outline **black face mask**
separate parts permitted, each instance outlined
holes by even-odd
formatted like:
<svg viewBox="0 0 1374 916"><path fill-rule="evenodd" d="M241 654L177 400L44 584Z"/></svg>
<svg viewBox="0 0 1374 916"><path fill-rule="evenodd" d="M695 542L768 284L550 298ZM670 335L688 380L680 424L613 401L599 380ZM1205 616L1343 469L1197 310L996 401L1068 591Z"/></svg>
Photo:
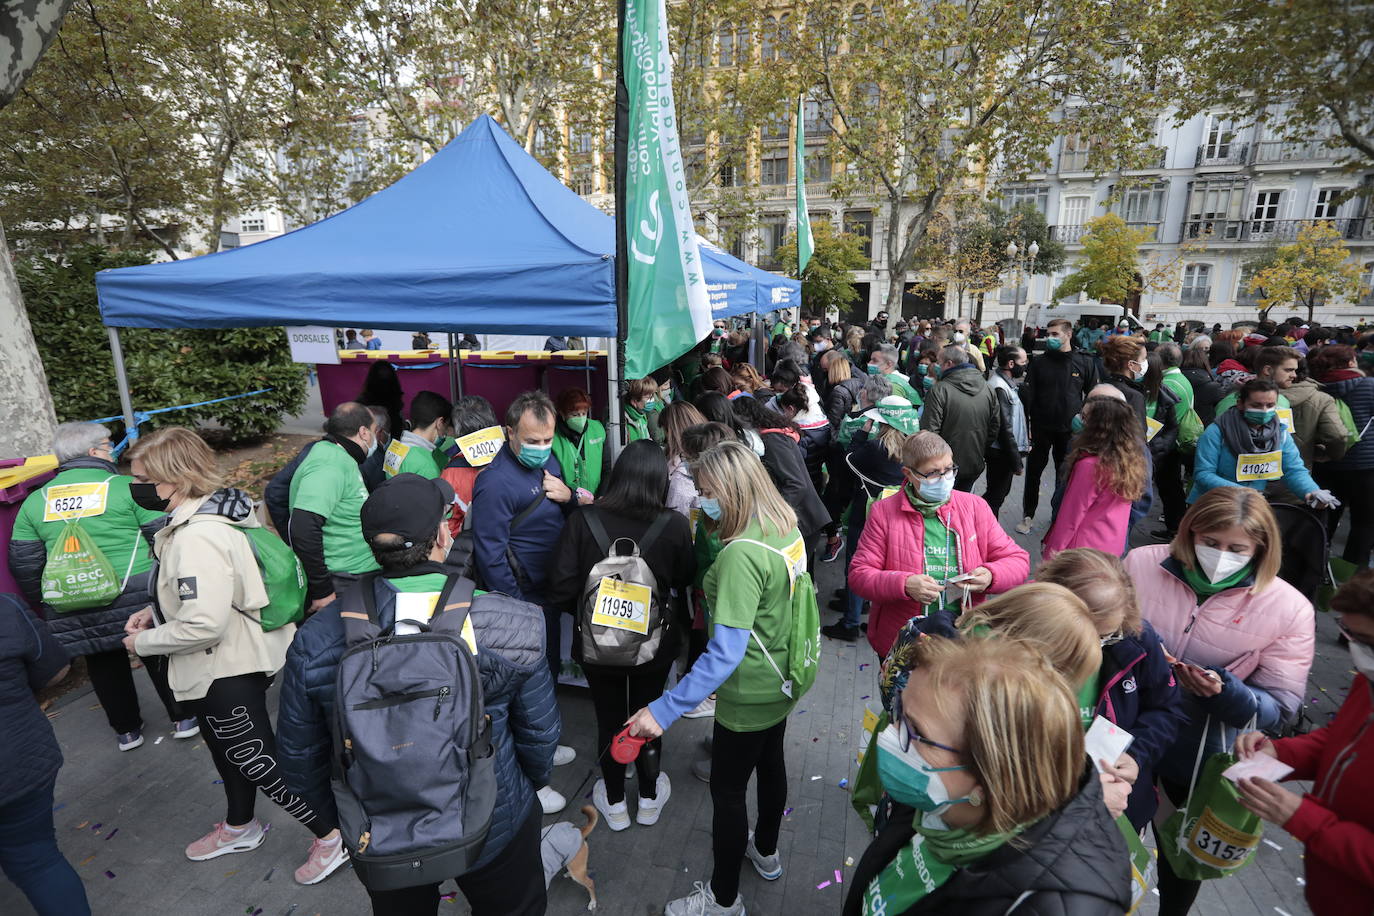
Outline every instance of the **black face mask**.
<svg viewBox="0 0 1374 916"><path fill-rule="evenodd" d="M136 505L150 511L163 512L167 510L170 500L159 496L154 483L131 482L129 486L131 497Z"/></svg>
<svg viewBox="0 0 1374 916"><path fill-rule="evenodd" d="M1026 365L1018 364L1013 364L1009 370L1011 378L1016 379L1023 377L1026 369Z"/></svg>

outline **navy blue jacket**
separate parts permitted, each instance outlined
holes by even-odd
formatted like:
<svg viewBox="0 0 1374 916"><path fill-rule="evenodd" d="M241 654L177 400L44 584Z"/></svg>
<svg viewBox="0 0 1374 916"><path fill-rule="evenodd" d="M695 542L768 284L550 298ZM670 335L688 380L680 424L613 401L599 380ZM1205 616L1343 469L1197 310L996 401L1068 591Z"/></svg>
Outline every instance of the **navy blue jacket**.
<svg viewBox="0 0 1374 916"><path fill-rule="evenodd" d="M35 691L47 685L69 662L68 654L55 640L44 622L32 615L15 595L0 593L0 732L4 735L7 763L0 771L0 806L37 791L54 782L63 759L51 725L34 697Z"/></svg>
<svg viewBox="0 0 1374 916"><path fill-rule="evenodd" d="M1157 633L1147 621L1142 621L1142 631L1104 649L1099 681L1101 692L1097 712L1133 735L1133 740L1127 751L1137 762L1140 772L1129 798L1126 815L1138 831L1150 821L1157 806L1157 797L1154 785L1154 769L1187 721L1180 694Z"/></svg>
<svg viewBox="0 0 1374 916"><path fill-rule="evenodd" d="M472 612L486 713L490 716L499 791L484 849L477 866L484 865L504 849L528 815L537 788L547 785L562 724L545 655L543 613L537 606L504 600L498 611L475 605ZM298 629L287 655L278 710L277 733L278 756L288 787L315 809L323 823L337 824L337 811L330 787L332 740L337 665L345 649L344 627L339 612L341 602L335 601L306 620ZM375 582L379 620L385 626L394 622L395 590L380 577Z"/></svg>
<svg viewBox="0 0 1374 916"><path fill-rule="evenodd" d="M546 498L513 532L510 526L514 518L542 492L544 471L562 479L562 469L556 457L550 456L544 468L531 470L520 464L509 446L504 445L483 472L476 477L471 511L475 562L480 577L488 589L538 604L544 603L548 564L561 535L565 518L565 507ZM528 592L519 583L507 560L508 546L521 563ZM570 500L566 510L576 509L576 504Z"/></svg>
<svg viewBox="0 0 1374 916"><path fill-rule="evenodd" d="M1349 407L1357 432L1365 429L1365 434L1358 443L1351 447L1341 459L1322 463L1321 467L1331 470L1368 470L1374 467L1374 425L1366 429L1374 412L1374 379L1367 377L1327 383L1321 386L1323 391L1341 400Z"/></svg>

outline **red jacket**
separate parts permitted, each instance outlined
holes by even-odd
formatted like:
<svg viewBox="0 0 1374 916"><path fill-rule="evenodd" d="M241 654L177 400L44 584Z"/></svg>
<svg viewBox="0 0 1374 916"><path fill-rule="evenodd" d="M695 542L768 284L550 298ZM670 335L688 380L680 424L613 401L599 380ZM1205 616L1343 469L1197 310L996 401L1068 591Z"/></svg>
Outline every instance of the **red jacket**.
<svg viewBox="0 0 1374 916"><path fill-rule="evenodd" d="M924 606L906 596L905 583L909 575L924 573L924 521L910 503L903 491L872 504L848 574L848 584L856 594L871 601L867 638L881 659L885 658L901 628L913 617L924 616ZM992 573L992 581L985 594L973 596L980 603L987 595L1005 592L1025 582L1029 573L1029 556L1002 528L983 497L955 490L947 503L938 510L939 519L949 528L956 542L959 572L970 572L982 565Z"/></svg>
<svg viewBox="0 0 1374 916"><path fill-rule="evenodd" d="M1289 779L1314 781L1313 790L1305 795L1300 806L1283 828L1305 844L1306 900L1316 916L1374 912L1374 700L1374 685L1361 675L1356 675L1348 696L1331 723L1306 735L1274 741L1279 760L1295 768Z"/></svg>

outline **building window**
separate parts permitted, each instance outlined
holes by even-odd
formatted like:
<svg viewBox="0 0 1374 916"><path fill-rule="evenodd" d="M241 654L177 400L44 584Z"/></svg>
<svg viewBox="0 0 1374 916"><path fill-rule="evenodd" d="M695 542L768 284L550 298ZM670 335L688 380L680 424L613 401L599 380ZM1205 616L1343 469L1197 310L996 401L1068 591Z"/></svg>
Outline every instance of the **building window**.
<svg viewBox="0 0 1374 916"><path fill-rule="evenodd" d="M788 183L788 155L786 149L765 151L760 161L760 185L784 185Z"/></svg>
<svg viewBox="0 0 1374 916"><path fill-rule="evenodd" d="M718 29L718 61L720 67L732 67L735 62L735 49L734 45L735 37L734 27L728 23L723 23Z"/></svg>
<svg viewBox="0 0 1374 916"><path fill-rule="evenodd" d="M721 187L734 187L738 186L738 177L736 167L734 163L727 162L721 164L719 168L719 183Z"/></svg>
<svg viewBox="0 0 1374 916"><path fill-rule="evenodd" d="M1120 213L1127 224L1135 228L1159 226L1164 216L1167 187L1162 184L1151 187L1133 187L1124 191L1120 207Z"/></svg>
<svg viewBox="0 0 1374 916"><path fill-rule="evenodd" d="M764 62L775 60L777 56L778 27L776 18L771 15L764 17L761 33L761 58Z"/></svg>
<svg viewBox="0 0 1374 916"><path fill-rule="evenodd" d="M1232 148L1236 138L1236 126L1234 120L1227 116L1211 116L1209 120L1208 128L1206 133L1202 158L1206 160L1225 160L1230 158L1232 154Z"/></svg>
<svg viewBox="0 0 1374 916"><path fill-rule="evenodd" d="M1180 295L1180 302L1195 306L1206 305L1210 295L1210 282L1211 266L1206 264L1190 264L1185 267Z"/></svg>
<svg viewBox="0 0 1374 916"><path fill-rule="evenodd" d="M1337 218L1340 207L1338 199L1344 189L1339 188L1323 188L1318 190L1313 215L1315 219L1333 219Z"/></svg>
<svg viewBox="0 0 1374 916"><path fill-rule="evenodd" d="M717 238L721 247L734 257L744 260L745 254L745 239L735 223L723 220L718 223L717 232Z"/></svg>
<svg viewBox="0 0 1374 916"><path fill-rule="evenodd" d="M783 214L771 214L766 216L761 220L759 230L759 266L769 269L773 269L781 266L774 255L777 249L783 245L786 239L787 223L787 217Z"/></svg>
<svg viewBox="0 0 1374 916"><path fill-rule="evenodd" d="M1281 191L1261 191L1256 193L1255 200L1252 210L1251 234L1255 236L1266 236L1272 233L1275 227L1275 222L1278 217L1282 193Z"/></svg>
<svg viewBox="0 0 1374 916"><path fill-rule="evenodd" d="M241 234L266 232L266 221L264 216L253 216L241 219Z"/></svg>
<svg viewBox="0 0 1374 916"><path fill-rule="evenodd" d="M1225 239L1236 239L1240 237L1245 187L1244 181L1201 181L1191 183L1187 221L1185 227L1184 237L1190 239L1208 238Z"/></svg>
<svg viewBox="0 0 1374 916"><path fill-rule="evenodd" d="M594 182L593 178L590 174L580 173L573 177L572 188L574 192L581 196L586 196L594 193Z"/></svg>
<svg viewBox="0 0 1374 916"><path fill-rule="evenodd" d="M1002 202L1005 209L1009 211L1027 202L1034 206L1043 214L1047 212L1048 186L1008 188L1002 191Z"/></svg>
<svg viewBox="0 0 1374 916"><path fill-rule="evenodd" d="M1374 261L1369 261L1364 264L1364 270L1361 280L1361 298L1359 304L1362 306L1374 305Z"/></svg>
<svg viewBox="0 0 1374 916"><path fill-rule="evenodd" d="M808 211L808 218L814 233L821 224L833 225L830 211Z"/></svg>
<svg viewBox="0 0 1374 916"><path fill-rule="evenodd" d="M782 13L777 20L776 51L777 60L791 60L791 49L790 44L794 37L792 28L791 17L789 13Z"/></svg>
<svg viewBox="0 0 1374 916"><path fill-rule="evenodd" d="M805 151L805 170L807 182L826 182L831 180L832 172L832 159L827 147L821 146L808 146Z"/></svg>
<svg viewBox="0 0 1374 916"><path fill-rule="evenodd" d="M824 136L830 134L834 116L833 102L828 99L823 100L807 99L804 104L804 129L806 137Z"/></svg>
<svg viewBox="0 0 1374 916"><path fill-rule="evenodd" d="M789 125L790 115L785 112L774 112L766 117L760 130L762 140L786 140L789 136Z"/></svg>
<svg viewBox="0 0 1374 916"><path fill-rule="evenodd" d="M847 210L844 215L844 230L863 239L862 252L865 258L872 259L873 215L872 210Z"/></svg>
<svg viewBox="0 0 1374 916"><path fill-rule="evenodd" d="M1078 134L1066 134L1063 138L1060 166L1060 171L1087 171L1089 167L1089 159L1092 141Z"/></svg>
<svg viewBox="0 0 1374 916"><path fill-rule="evenodd" d="M1062 218L1061 222L1062 226L1076 227L1084 225L1087 219L1087 215L1090 198L1086 196L1074 196L1062 198Z"/></svg>

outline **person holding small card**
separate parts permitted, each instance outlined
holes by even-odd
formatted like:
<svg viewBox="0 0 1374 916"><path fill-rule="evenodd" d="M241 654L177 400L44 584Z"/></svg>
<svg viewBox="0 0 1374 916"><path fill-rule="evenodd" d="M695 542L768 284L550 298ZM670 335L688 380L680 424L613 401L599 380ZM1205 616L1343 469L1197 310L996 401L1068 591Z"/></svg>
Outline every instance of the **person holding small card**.
<svg viewBox="0 0 1374 916"><path fill-rule="evenodd" d="M1348 641L1351 663L1356 672L1347 697L1332 722L1305 735L1272 741L1259 731L1246 732L1236 739L1235 754L1244 762L1271 757L1292 771L1281 778L1313 781L1312 791L1301 795L1261 776L1248 776L1237 780L1242 804L1265 820L1278 825L1305 844L1306 901L1316 916L1369 912L1369 901L1374 898L1374 773L1366 762L1374 758L1374 641L1374 570L1365 568L1349 580L1331 600L1331 609L1338 614L1338 625ZM1356 901L1365 901L1364 911Z"/></svg>

